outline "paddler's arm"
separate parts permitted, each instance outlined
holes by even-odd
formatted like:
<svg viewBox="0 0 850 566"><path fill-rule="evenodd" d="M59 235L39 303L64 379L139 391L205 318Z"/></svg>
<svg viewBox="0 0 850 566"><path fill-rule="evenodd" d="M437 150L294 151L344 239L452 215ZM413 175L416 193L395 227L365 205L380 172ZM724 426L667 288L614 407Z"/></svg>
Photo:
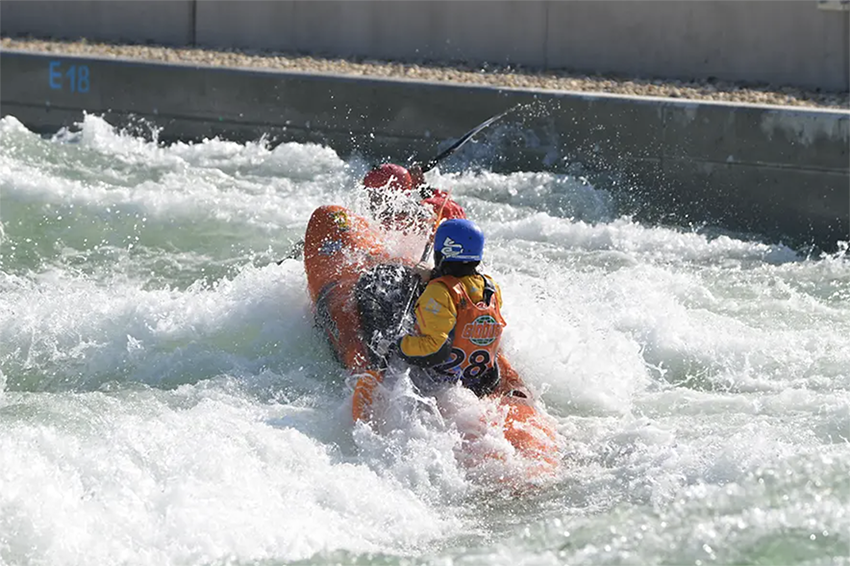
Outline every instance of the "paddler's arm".
<svg viewBox="0 0 850 566"><path fill-rule="evenodd" d="M416 323L416 333L404 336L400 341L398 352L401 358L413 365L428 367L444 362L450 355L452 343L451 334L455 326L457 314L456 308L447 288L441 282L434 282L429 284L417 301L414 312Z"/></svg>
<svg viewBox="0 0 850 566"><path fill-rule="evenodd" d="M467 217L462 206L452 200L447 192L428 186L424 178L424 174L419 165L414 165L409 169L414 189L419 192L422 204L427 205L432 209L435 216L439 214L441 220L458 218L463 219Z"/></svg>
<svg viewBox="0 0 850 566"><path fill-rule="evenodd" d="M462 219L467 218L464 209L456 202L450 199L449 193L436 189L431 189L432 194L422 199L422 204L430 206L433 210L435 216L439 214L441 220L456 219Z"/></svg>

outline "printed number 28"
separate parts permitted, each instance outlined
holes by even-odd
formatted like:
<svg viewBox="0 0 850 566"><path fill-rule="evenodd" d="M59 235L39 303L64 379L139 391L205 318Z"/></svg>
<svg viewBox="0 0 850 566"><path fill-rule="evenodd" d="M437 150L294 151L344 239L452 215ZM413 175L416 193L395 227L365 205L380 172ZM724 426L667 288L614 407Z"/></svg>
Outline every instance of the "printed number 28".
<svg viewBox="0 0 850 566"><path fill-rule="evenodd" d="M62 90L66 84L70 87L71 92L87 93L90 88L90 77L88 65L71 65L63 70L61 61L51 61L49 65L49 85L51 89L58 90Z"/></svg>
<svg viewBox="0 0 850 566"><path fill-rule="evenodd" d="M488 350L475 350L469 357L468 362L462 374L464 379L474 379L480 377L487 368L491 359ZM433 369L440 373L453 373L455 369L464 364L466 360L464 351L458 348L452 348L449 359L444 363L434 367Z"/></svg>

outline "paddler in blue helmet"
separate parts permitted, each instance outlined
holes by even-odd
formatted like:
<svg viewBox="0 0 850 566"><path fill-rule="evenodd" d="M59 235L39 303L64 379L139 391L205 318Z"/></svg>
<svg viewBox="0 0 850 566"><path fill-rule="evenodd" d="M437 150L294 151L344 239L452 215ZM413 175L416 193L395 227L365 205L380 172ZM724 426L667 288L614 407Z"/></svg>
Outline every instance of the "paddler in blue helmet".
<svg viewBox="0 0 850 566"><path fill-rule="evenodd" d="M480 396L493 392L500 383L500 366L504 377L521 384L516 373L501 355L499 350L502 331L506 324L501 314L502 298L500 289L491 277L479 273L478 268L483 256L485 237L480 228L469 219L452 219L442 222L436 230L434 242L434 269L431 279L415 304L413 332L402 336L393 349L408 364L425 368L430 383L417 383L420 388L458 382Z"/></svg>

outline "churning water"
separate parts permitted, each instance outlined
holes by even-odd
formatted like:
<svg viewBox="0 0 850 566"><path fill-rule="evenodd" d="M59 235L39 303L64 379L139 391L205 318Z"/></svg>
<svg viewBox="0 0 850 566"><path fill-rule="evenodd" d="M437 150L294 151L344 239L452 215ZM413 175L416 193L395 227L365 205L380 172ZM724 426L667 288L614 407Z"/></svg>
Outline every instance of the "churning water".
<svg viewBox="0 0 850 566"><path fill-rule="evenodd" d="M316 145L239 144L220 141L164 146L116 132L102 120L88 116L80 131L43 139L7 116L0 128L0 564L490 564L850 564L850 261L846 252L809 258L779 244L639 224L618 214L611 196L576 178L545 173L435 172L430 181L453 192L489 236L486 268L504 288L507 353L558 423L564 455L560 475L519 494L460 464L458 431L415 419L386 435L350 425L350 389L313 321L301 262L276 263L302 234L312 210L325 203L356 205L353 187L367 165Z"/></svg>

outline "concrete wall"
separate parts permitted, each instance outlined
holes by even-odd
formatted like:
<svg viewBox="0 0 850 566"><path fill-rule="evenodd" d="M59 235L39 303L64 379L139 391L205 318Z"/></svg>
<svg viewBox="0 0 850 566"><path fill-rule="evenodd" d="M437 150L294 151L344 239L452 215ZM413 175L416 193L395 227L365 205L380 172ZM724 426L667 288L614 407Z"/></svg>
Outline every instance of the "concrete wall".
<svg viewBox="0 0 850 566"><path fill-rule="evenodd" d="M26 35L74 40L82 38L119 42L150 43L169 45L188 45L194 41L195 0L149 0L127 1L85 0L3 0L0 4L0 31L4 35Z"/></svg>
<svg viewBox="0 0 850 566"><path fill-rule="evenodd" d="M336 0L313 2L294 1L260 2L249 10L239 2L215 0L198 0L198 45L218 47L231 46L277 50L301 51L339 56L349 55L375 58L415 60L424 59L509 62L543 66L546 58L544 33L548 8L547 3L530 0L520 1L455 1L447 2L426 0L388 1L354 1Z"/></svg>
<svg viewBox="0 0 850 566"><path fill-rule="evenodd" d="M552 2L549 11L549 41L547 52L549 66L616 72L629 76L693 77L762 82L846 91L850 88L850 12L820 10L813 1L766 1L762 0L712 1L621 0L597 2Z"/></svg>
<svg viewBox="0 0 850 566"><path fill-rule="evenodd" d="M412 154L431 157L441 149L439 145L518 102L535 103L533 112L517 113L500 126L505 135L489 139L497 159L487 164L498 170L565 170L570 164L581 163L597 182L610 181L610 188L641 217L676 222L704 222L729 229L757 232L773 238L789 237L794 244L815 243L829 249L850 236L850 113L606 96L332 76L140 63L110 59L59 57L5 51L0 54L0 112L14 115L32 130L48 133L81 120L83 110L102 115L114 126L136 125L139 117L162 128L161 140L214 137L243 140L266 136L275 141L313 141L329 145L345 156L356 151L370 156L403 159Z"/></svg>
<svg viewBox="0 0 850 566"><path fill-rule="evenodd" d="M676 2L665 0L488 0L468 1L446 0L324 0L320 1L290 0L264 1L226 0L45 1L5 0L0 4L1 33L132 41L295 51L321 54L409 60L430 59L504 63L646 77L677 78L710 78L846 91L850 86L850 10L823 10L813 0L692 0Z"/></svg>
<svg viewBox="0 0 850 566"><path fill-rule="evenodd" d="M667 0L573 1L544 2L531 0L458 2L412 1L399 2L295 1L261 3L249 11L236 1L198 0L198 45L223 47L233 46L383 58L488 61L634 76L711 78L769 82L847 91L850 80L850 12L820 11L812 1L703 1L671 2Z"/></svg>

